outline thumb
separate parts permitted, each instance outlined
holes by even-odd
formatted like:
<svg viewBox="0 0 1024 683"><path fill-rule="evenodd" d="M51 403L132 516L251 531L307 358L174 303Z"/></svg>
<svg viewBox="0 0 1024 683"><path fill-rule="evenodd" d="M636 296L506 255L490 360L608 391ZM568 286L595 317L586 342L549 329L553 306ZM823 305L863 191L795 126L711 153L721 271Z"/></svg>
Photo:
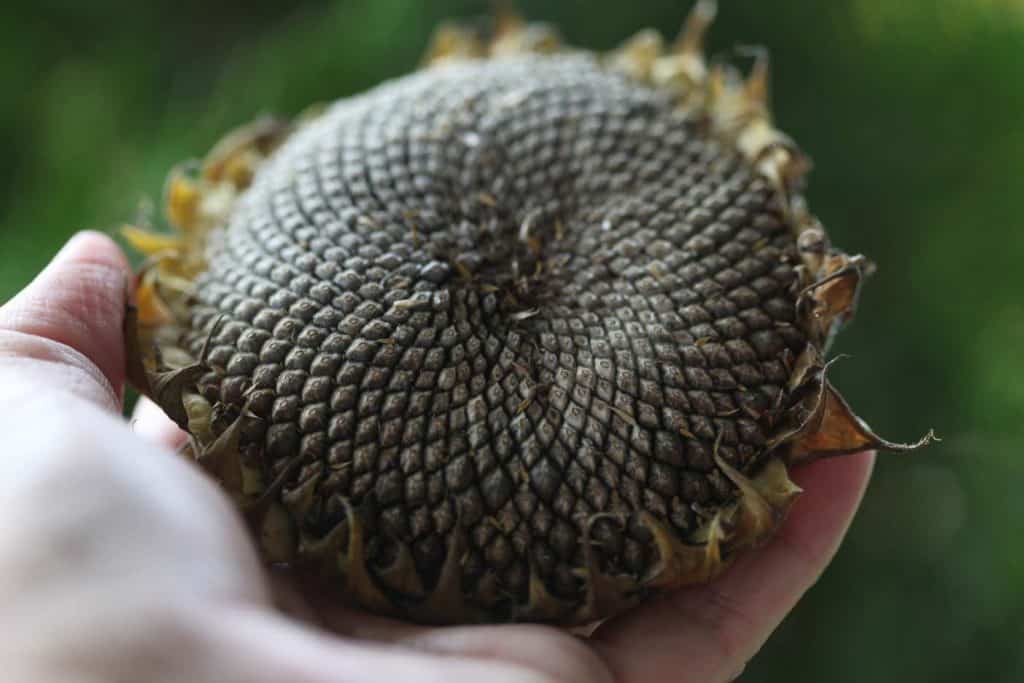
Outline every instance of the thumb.
<svg viewBox="0 0 1024 683"><path fill-rule="evenodd" d="M110 238L96 232L83 232L72 238L33 282L0 309L0 397L10 400L25 391L32 394L55 389L66 390L109 408L119 409L125 362L123 327L130 269L124 254Z"/></svg>

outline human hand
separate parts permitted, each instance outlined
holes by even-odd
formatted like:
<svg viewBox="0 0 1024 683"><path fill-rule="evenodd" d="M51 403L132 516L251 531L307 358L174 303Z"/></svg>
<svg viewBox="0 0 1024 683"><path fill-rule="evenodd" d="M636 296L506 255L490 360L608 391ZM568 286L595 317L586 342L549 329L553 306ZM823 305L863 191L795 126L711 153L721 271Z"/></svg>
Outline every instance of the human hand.
<svg viewBox="0 0 1024 683"><path fill-rule="evenodd" d="M440 628L412 626L358 613L312 599L323 587L298 586L263 572L236 512L214 484L169 450L181 436L152 404L140 404L135 435L118 416L124 371L122 328L128 265L109 239L90 233L75 238L24 292L0 309L0 429L7 446L0 470L0 633L0 656L7 680L292 681L500 681L564 683L726 681L735 676L825 567L839 544L863 493L874 459L869 455L818 463L799 470L793 478L807 489L777 537L765 549L745 555L715 583L663 596L599 627L586 639L549 627L524 625Z"/></svg>

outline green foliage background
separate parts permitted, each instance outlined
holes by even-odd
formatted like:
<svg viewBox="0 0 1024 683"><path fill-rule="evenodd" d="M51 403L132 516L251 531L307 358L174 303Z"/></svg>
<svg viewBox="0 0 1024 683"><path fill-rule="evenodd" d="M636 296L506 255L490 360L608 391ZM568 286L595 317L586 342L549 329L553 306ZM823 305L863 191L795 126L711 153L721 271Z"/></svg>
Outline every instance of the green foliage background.
<svg viewBox="0 0 1024 683"><path fill-rule="evenodd" d="M809 199L840 245L876 258L881 272L868 286L858 322L840 338L836 351L854 356L838 366L836 382L879 431L895 439L913 439L934 425L945 442L911 458L882 458L864 508L835 564L754 661L742 681L1024 681L1024 460L1020 456L1024 394L1024 240L1020 230L1024 201L1024 2L1020 0L725 0L712 51L727 57L735 44L763 44L773 50L777 117L817 161ZM175 162L206 151L223 132L264 112L295 113L313 103L356 92L414 68L431 30L442 18L486 12L484 0L312 0L291 4L258 0L153 2L14 0L0 12L0 302L22 287L72 232L85 227L113 230L159 198L164 174ZM606 49L646 25L674 34L689 5L678 0L521 0L528 15L556 22L574 44Z"/></svg>

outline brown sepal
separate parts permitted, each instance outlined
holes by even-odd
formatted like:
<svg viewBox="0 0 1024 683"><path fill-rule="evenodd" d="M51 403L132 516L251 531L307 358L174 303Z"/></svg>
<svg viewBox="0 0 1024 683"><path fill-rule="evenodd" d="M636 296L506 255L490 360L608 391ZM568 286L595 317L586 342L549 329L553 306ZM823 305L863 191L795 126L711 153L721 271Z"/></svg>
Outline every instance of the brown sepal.
<svg viewBox="0 0 1024 683"><path fill-rule="evenodd" d="M698 0L689 14L683 29L672 48L673 53L688 55L701 55L704 50L704 45L707 34L717 16L718 4L716 0Z"/></svg>
<svg viewBox="0 0 1024 683"><path fill-rule="evenodd" d="M182 403L188 418L188 432L200 445L205 446L211 444L216 438L213 432L214 409L202 394L185 392L182 396Z"/></svg>
<svg viewBox="0 0 1024 683"><path fill-rule="evenodd" d="M237 418L208 446L200 444L197 459L197 464L219 481L229 494L239 499L242 497L243 482L241 448L241 437L245 422L249 415L247 409L243 409Z"/></svg>
<svg viewBox="0 0 1024 683"><path fill-rule="evenodd" d="M189 416L184 404L184 394L189 393L196 393L199 381L209 370L206 360L213 339L225 319L221 315L212 325L201 351L199 360L192 364L181 368L153 372L147 371L146 385L150 391L145 392L178 426L187 431Z"/></svg>
<svg viewBox="0 0 1024 683"><path fill-rule="evenodd" d="M422 61L422 67L426 68L446 61L475 59L486 56L487 49L477 32L454 23L444 23L436 29Z"/></svg>
<svg viewBox="0 0 1024 683"><path fill-rule="evenodd" d="M414 561L412 553L408 544L396 541L397 553L395 558L391 565L385 568L376 570L376 574L384 585L391 590L403 596L415 599L422 599L426 592Z"/></svg>
<svg viewBox="0 0 1024 683"><path fill-rule="evenodd" d="M376 584L369 571L364 536L364 524L347 498L343 501L348 527L348 546L344 557L341 561L342 567L347 578L346 585L346 592L353 597L358 604L366 609L385 614L395 611L393 604Z"/></svg>
<svg viewBox="0 0 1024 683"><path fill-rule="evenodd" d="M797 300L797 310L803 321L805 330L824 349L841 326L853 318L856 308L867 265L862 256L850 257L843 255L828 257L824 269L828 274L804 289Z"/></svg>
<svg viewBox="0 0 1024 683"><path fill-rule="evenodd" d="M659 554L659 560L642 581L644 585L653 588L670 590L689 585L706 582L718 574L724 566L721 548L725 535L720 516L716 515L700 533L700 542L696 544L684 543L671 529L648 513L641 512L641 521L651 532Z"/></svg>
<svg viewBox="0 0 1024 683"><path fill-rule="evenodd" d="M296 520L305 520L316 500L316 488L323 476L323 471L318 471L291 489L285 490L282 495L282 501Z"/></svg>
<svg viewBox="0 0 1024 683"><path fill-rule="evenodd" d="M780 458L771 458L761 469L752 481L753 485L781 519L785 516L795 501L804 491L789 478L787 465Z"/></svg>
<svg viewBox="0 0 1024 683"><path fill-rule="evenodd" d="M470 623L481 621L483 617L467 601L462 584L463 572L462 565L467 545L466 532L461 525L461 513L457 510L454 524L448 536L446 556L437 582L424 602L408 607L407 613L411 618L424 623L451 623L455 621Z"/></svg>
<svg viewBox="0 0 1024 683"><path fill-rule="evenodd" d="M762 494L754 482L730 465L717 454L715 460L718 467L739 491L739 497L731 525L732 527L728 545L731 550L748 547L757 546L770 536L783 519L784 510L776 510Z"/></svg>
<svg viewBox="0 0 1024 683"><path fill-rule="evenodd" d="M298 540L294 521L284 506L278 503L270 506L264 514L258 529L259 539L259 546L265 560L271 564L290 563L294 561L297 550Z"/></svg>
<svg viewBox="0 0 1024 683"><path fill-rule="evenodd" d="M515 621L548 622L556 623L561 621L572 612L572 603L558 598L551 594L539 573L534 559L530 555L529 562L530 573L528 601L526 605L517 606L515 614Z"/></svg>
<svg viewBox="0 0 1024 683"><path fill-rule="evenodd" d="M916 443L900 444L887 441L876 435L852 410L827 379L827 372L834 360L826 364L822 360L817 347L811 342L796 360L787 390L790 404L782 406L784 418L776 431L766 444L766 453L782 448L783 458L786 464L793 465L825 457L845 455L870 450L882 450L894 452L908 452L924 446L936 439L932 432Z"/></svg>
<svg viewBox="0 0 1024 683"><path fill-rule="evenodd" d="M584 601L569 621L573 623L587 623L624 610L638 603L640 598L639 584L634 577L627 575L613 575L605 573L601 568L591 541L593 525L602 519L620 519L618 515L606 514L593 515L587 522L582 542L584 566L575 572L585 581L586 589Z"/></svg>
<svg viewBox="0 0 1024 683"><path fill-rule="evenodd" d="M887 441L876 435L864 421L857 417L847 403L830 383L823 379L822 390L817 409L802 431L793 438L786 455L787 462L793 464L805 462L825 457L847 455L870 450L878 450L901 453L913 451L937 440L932 431L915 443L903 444Z"/></svg>
<svg viewBox="0 0 1024 683"><path fill-rule="evenodd" d="M184 394L194 392L199 381L207 372L206 366L200 362L180 369L157 372L147 372L146 384L149 388L147 395L166 412L169 417L182 429L188 429L188 415L184 405L183 398Z"/></svg>
<svg viewBox="0 0 1024 683"><path fill-rule="evenodd" d="M145 366L146 355L143 351L139 328L139 312L137 306L127 303L123 325L123 335L125 343L126 377L129 384L144 395L150 395L152 391L149 380L149 374Z"/></svg>
<svg viewBox="0 0 1024 683"><path fill-rule="evenodd" d="M238 189L244 189L250 183L256 165L267 156L290 134L292 127L290 123L270 116L265 116L235 130L220 140L207 156L203 163L202 176L210 182L229 182Z"/></svg>

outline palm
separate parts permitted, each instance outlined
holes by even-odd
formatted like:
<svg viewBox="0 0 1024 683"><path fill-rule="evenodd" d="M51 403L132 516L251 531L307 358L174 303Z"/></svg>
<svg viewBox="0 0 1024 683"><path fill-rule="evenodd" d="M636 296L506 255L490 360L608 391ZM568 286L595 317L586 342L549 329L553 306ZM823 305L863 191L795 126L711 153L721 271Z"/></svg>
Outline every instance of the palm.
<svg viewBox="0 0 1024 683"><path fill-rule="evenodd" d="M701 682L733 680L807 588L813 584L834 553L859 502L874 460L867 455L809 465L794 475L805 491L781 532L767 547L743 557L722 577L711 584L669 594L583 634L573 635L553 627L522 625L431 628L407 624L343 607L336 587L320 584L299 584L285 573L272 576L280 607L293 616L358 642L379 642L454 655L480 657L529 668L559 681ZM152 403L144 403L138 411L138 429L175 446L183 437Z"/></svg>
<svg viewBox="0 0 1024 683"><path fill-rule="evenodd" d="M267 575L261 568L237 516L213 484L164 448L152 447L148 457L138 457L147 448L115 418L125 355L121 340L126 262L110 240L94 236L75 242L21 295L0 310L0 402L4 407L0 433L10 434L0 472L0 499L7 517L26 523L0 529L0 604L22 604L30 617L9 630L27 639L25 648L49 642L67 667L70 660L59 644L61 636L89 657L81 666L104 672L98 679L200 680L449 681L472 680L561 683L726 681L733 679L831 559L859 502L874 460L868 455L810 465L794 475L805 491L782 530L766 548L743 557L715 583L662 596L581 636L549 627L524 625L428 628L400 623L342 608L332 586L305 584L286 574ZM134 421L135 431L165 445L177 445L182 435L152 404L143 402ZM171 644L199 651L189 658L166 646L164 633L144 617L158 603L162 614L190 623L185 641ZM76 481L62 505L51 505L53 482ZM87 615L82 632L69 632L63 620L70 602L74 615ZM16 638L5 642L13 660L23 655ZM58 548L63 537L75 553ZM42 576L24 568L46 568Z"/></svg>
<svg viewBox="0 0 1024 683"><path fill-rule="evenodd" d="M736 677L807 588L813 584L835 551L861 495L873 460L867 457L810 466L796 478L808 491L777 538L762 551L741 558L722 578L709 585L675 592L600 626L586 638L580 640L551 627L531 626L474 627L450 629L416 629L344 611L327 616L329 625L340 632L402 641L448 651L484 655L538 668L562 681L611 681L651 683L729 681Z"/></svg>

